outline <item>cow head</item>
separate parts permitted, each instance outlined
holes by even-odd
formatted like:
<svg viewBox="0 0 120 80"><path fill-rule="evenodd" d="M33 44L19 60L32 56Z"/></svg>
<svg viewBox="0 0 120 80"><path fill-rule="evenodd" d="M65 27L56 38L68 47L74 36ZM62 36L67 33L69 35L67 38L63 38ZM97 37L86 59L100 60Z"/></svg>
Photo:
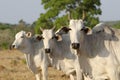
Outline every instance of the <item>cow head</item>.
<svg viewBox="0 0 120 80"><path fill-rule="evenodd" d="M29 39L31 36L32 35L31 32L26 33L25 31L21 31L19 32L15 35L15 39L13 43L10 47L12 49L18 49L19 47L19 49L23 48L28 44L27 39Z"/></svg>
<svg viewBox="0 0 120 80"><path fill-rule="evenodd" d="M53 41L51 40L57 39L55 40L59 40L60 37L55 35L54 32L54 28L50 29L41 29L42 33L42 36L40 37L42 37L45 50L45 53L51 53L51 49L52 51L51 46Z"/></svg>
<svg viewBox="0 0 120 80"><path fill-rule="evenodd" d="M83 20L80 19L78 20L71 19L69 23L69 27L64 27L59 30L56 34L63 35L61 34L65 34L69 32L70 35L71 45L73 49L78 49L80 46L80 42L79 44L81 35L80 31L84 31L86 34L88 32L88 28L84 27Z"/></svg>

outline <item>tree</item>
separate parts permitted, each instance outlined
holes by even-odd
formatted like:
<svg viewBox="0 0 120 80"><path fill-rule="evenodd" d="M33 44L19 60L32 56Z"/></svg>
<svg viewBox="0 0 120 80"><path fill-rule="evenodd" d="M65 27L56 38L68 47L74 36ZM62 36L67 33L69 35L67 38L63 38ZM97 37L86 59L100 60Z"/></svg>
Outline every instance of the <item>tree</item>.
<svg viewBox="0 0 120 80"><path fill-rule="evenodd" d="M100 0L42 0L42 5L44 5L44 9L46 10L46 13L44 13L40 14L40 19L39 17L36 23L35 32L38 33L39 31L39 27L48 28L52 28L50 27L56 26L56 29L60 28L62 26L68 26L68 16L66 12L69 11L71 16L73 19L77 19L81 18L84 19L85 23L85 25L92 27L93 26L99 22L99 17L97 16L101 14L100 4L101 6Z"/></svg>
<svg viewBox="0 0 120 80"><path fill-rule="evenodd" d="M20 20L19 21L19 25L18 23L19 27L25 27L26 26L26 22L22 19Z"/></svg>

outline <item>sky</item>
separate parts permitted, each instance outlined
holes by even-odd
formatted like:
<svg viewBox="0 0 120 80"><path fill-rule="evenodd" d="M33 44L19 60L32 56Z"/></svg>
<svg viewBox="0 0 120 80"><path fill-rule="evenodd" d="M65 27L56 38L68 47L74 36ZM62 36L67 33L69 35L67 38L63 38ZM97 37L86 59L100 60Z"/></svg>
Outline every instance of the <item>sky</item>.
<svg viewBox="0 0 120 80"><path fill-rule="evenodd" d="M23 19L24 21L28 23L32 23L37 20L40 16L40 13L42 13L46 11L44 10L42 5L41 4L41 0L0 0L0 22L7 23L15 24L19 22L19 20ZM102 15L100 16L99 17L101 21L111 21L120 20L120 0L101 0L102 6L101 4Z"/></svg>
<svg viewBox="0 0 120 80"><path fill-rule="evenodd" d="M113 20L111 21L120 20L120 8L119 10L120 6L120 0L101 0L102 6L101 4L102 15L100 16L100 20L103 21L110 21Z"/></svg>

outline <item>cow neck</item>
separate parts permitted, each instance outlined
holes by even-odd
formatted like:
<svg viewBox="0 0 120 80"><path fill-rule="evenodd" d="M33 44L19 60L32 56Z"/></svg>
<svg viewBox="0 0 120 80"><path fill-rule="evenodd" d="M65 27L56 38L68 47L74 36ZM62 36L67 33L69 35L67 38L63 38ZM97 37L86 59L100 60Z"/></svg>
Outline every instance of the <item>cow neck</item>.
<svg viewBox="0 0 120 80"><path fill-rule="evenodd" d="M23 52L27 54L33 54L34 52L34 47L32 38L29 38L27 42L28 42L28 43L22 51Z"/></svg>
<svg viewBox="0 0 120 80"><path fill-rule="evenodd" d="M53 44L51 44L53 50L52 51L53 57L58 58L56 59L60 58L58 59L64 59L65 58L69 59L73 56L75 55L73 54L71 54L70 45L70 41L68 45L68 41L65 39L61 40L63 41L57 41L55 38L53 41Z"/></svg>
<svg viewBox="0 0 120 80"><path fill-rule="evenodd" d="M92 34L88 35L84 33L81 33L82 37L80 40L80 49L81 53L82 53L87 56L91 57L95 57L98 53L99 52L101 52L103 48L104 49L105 48L104 43L104 39L100 37L101 35Z"/></svg>
<svg viewBox="0 0 120 80"><path fill-rule="evenodd" d="M53 39L50 44L50 48L52 49L51 56L56 58L57 57L60 55L61 51L58 51L59 47L56 39Z"/></svg>

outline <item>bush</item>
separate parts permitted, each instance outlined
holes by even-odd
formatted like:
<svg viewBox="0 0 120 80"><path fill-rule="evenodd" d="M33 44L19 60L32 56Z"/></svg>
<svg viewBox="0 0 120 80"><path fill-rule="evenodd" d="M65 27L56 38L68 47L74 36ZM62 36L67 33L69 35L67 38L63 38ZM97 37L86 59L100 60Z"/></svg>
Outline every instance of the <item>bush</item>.
<svg viewBox="0 0 120 80"><path fill-rule="evenodd" d="M1 44L1 48L4 49L8 49L9 47L9 43L8 42L4 42Z"/></svg>
<svg viewBox="0 0 120 80"><path fill-rule="evenodd" d="M116 28L120 29L120 21L118 22L112 26L115 28Z"/></svg>

